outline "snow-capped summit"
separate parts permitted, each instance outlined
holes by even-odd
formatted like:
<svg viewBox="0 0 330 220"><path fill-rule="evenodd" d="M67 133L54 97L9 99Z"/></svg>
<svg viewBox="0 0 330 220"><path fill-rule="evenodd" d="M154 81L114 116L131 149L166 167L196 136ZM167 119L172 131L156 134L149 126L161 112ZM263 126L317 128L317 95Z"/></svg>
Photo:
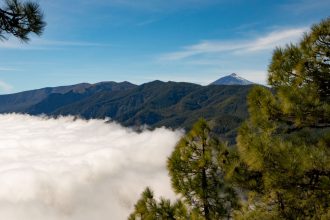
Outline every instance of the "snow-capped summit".
<svg viewBox="0 0 330 220"><path fill-rule="evenodd" d="M217 80L210 84L213 85L247 85L254 84L254 83L247 80L239 76L235 73L233 73L229 75L221 78Z"/></svg>

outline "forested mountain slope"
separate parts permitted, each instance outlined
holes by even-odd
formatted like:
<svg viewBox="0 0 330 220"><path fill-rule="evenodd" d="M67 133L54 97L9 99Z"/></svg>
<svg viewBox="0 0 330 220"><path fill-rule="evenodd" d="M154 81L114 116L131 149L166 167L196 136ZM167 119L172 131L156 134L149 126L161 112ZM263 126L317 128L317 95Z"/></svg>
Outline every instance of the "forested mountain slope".
<svg viewBox="0 0 330 220"><path fill-rule="evenodd" d="M233 143L236 135L236 129L247 116L246 97L252 86L228 85L216 85L204 86L188 83L154 81L138 86L127 82L119 83L110 82L94 84L81 84L69 87L64 87L66 90L55 88L37 90L10 95L0 96L1 112L13 112L28 113L34 115L45 114L50 116L69 115L74 115L88 119L93 118L110 118L126 126L138 127L143 125L147 125L152 128L163 126L174 128L181 128L190 129L192 125L198 118L203 117L210 121L214 131L222 137ZM10 97L12 102L4 102L9 99Z"/></svg>

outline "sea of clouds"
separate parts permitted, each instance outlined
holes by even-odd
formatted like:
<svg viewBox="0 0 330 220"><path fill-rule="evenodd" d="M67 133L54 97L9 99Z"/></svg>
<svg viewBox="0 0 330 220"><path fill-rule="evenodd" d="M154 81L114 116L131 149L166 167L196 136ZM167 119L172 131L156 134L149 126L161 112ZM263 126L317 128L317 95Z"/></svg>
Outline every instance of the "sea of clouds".
<svg viewBox="0 0 330 220"><path fill-rule="evenodd" d="M156 195L174 199L175 197L171 189L170 182L166 168L166 160L183 133L162 128L153 131L145 130L139 133L115 123L108 123L104 120L84 120L71 117L49 118L15 114L0 115L0 219L13 220L108 220L118 220L125 219L133 209L135 203L146 186L153 188Z"/></svg>

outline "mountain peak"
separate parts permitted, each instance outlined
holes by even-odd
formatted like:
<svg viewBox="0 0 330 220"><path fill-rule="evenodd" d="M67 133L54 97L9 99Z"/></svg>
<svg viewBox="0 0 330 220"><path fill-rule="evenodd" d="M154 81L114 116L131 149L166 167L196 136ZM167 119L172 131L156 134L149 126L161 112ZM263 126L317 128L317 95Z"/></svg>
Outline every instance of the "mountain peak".
<svg viewBox="0 0 330 220"><path fill-rule="evenodd" d="M220 78L212 83L210 84L213 85L247 85L254 84L254 83L247 80L241 77L235 73L233 73L224 77Z"/></svg>

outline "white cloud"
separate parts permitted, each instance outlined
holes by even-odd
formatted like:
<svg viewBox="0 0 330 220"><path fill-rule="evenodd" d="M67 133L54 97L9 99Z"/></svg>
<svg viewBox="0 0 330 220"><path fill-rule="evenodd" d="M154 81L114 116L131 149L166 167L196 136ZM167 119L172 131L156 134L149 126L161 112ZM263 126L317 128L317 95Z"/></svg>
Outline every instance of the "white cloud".
<svg viewBox="0 0 330 220"><path fill-rule="evenodd" d="M277 30L269 33L264 36L260 36L250 40L237 40L215 41L208 41L210 40L203 41L197 44L185 47L182 50L162 55L160 59L163 60L179 60L199 55L214 54L226 52L229 53L249 53L273 49L277 46L282 46L291 42L294 43L301 37L304 32L308 30L307 28L293 28L291 29L287 29Z"/></svg>
<svg viewBox="0 0 330 220"><path fill-rule="evenodd" d="M8 92L12 91L13 87L13 86L1 80L0 81L0 91L7 93Z"/></svg>
<svg viewBox="0 0 330 220"><path fill-rule="evenodd" d="M64 117L57 119L42 118L23 115L10 114L0 116L0 218L14 220L24 219L45 220L85 220L96 219L100 220L117 219L126 219L134 204L145 187L150 186L156 190L156 194L174 199L166 169L166 160L182 133L160 128L153 131L145 131L138 133L114 123L107 123L103 120L93 120L87 121L70 117Z"/></svg>

